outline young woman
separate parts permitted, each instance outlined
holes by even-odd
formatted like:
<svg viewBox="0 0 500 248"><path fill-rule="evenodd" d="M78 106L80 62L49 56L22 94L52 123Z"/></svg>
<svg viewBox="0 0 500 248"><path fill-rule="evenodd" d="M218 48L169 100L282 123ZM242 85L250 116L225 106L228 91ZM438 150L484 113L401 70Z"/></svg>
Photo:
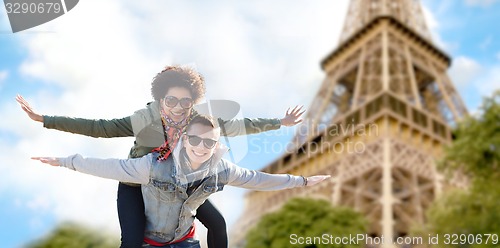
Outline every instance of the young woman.
<svg viewBox="0 0 500 248"><path fill-rule="evenodd" d="M106 138L135 136L135 142L129 153L129 158L139 158L149 153L154 149L159 153L161 161L167 159L189 121L198 114L192 107L202 99L205 93L204 80L200 74L189 68L175 66L167 67L152 80L151 91L154 101L150 103L143 109L137 111L131 116L110 120L73 118L58 116L50 116L37 114L21 96L16 97L22 108L32 120L42 122L44 127L94 137L102 137ZM119 182L117 205L121 232L121 248L136 248L142 245L145 225L144 206L141 188L137 185L125 182ZM300 122L299 118L303 113L302 109L297 107L290 111L287 111L283 119L248 119L223 121L222 135L233 136L249 134L278 129L282 126L292 126ZM218 210L207 200L198 210L197 217L208 230L207 241L209 248L220 248L227 247L227 234L225 220Z"/></svg>
<svg viewBox="0 0 500 248"><path fill-rule="evenodd" d="M229 185L257 190L277 190L314 185L330 177L326 175L308 177L296 176L285 174L269 174L253 170L244 169L222 158L227 149L222 145L218 143L220 133L213 119L207 116L199 115L191 120L186 129L185 134L174 151L174 156L170 156L165 160L161 160L161 154L154 152L140 158L132 159L106 159L84 158L79 154L64 158L36 157L32 158L54 166L61 166L91 175L128 182L142 184L142 190L145 204L146 222L144 237L144 247L163 247L168 248L193 247L200 247L198 241L193 238L194 228L193 224L195 211L212 194L223 189L224 185Z"/></svg>

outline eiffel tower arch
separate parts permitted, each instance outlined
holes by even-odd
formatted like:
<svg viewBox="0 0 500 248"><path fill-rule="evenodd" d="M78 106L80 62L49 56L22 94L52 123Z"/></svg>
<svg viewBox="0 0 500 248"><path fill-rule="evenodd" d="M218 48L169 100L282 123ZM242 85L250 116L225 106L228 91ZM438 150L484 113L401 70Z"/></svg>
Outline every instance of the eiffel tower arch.
<svg viewBox="0 0 500 248"><path fill-rule="evenodd" d="M349 206L364 214L370 222L369 234L374 237L396 238L407 235L411 224L425 222L424 211L448 183L444 183L436 168L436 159L441 156L443 146L451 142L451 127L468 112L446 72L451 62L450 57L434 45L427 29L419 0L351 0L338 47L320 62L326 76L291 144L289 151L261 170L270 173L288 173L298 175L331 174L332 180L314 187L272 192L249 192L246 196L246 208L231 233L231 247L242 247L245 233L255 225L263 214L279 209L291 197L310 196L326 199L337 205ZM395 247L387 242L382 247Z"/></svg>

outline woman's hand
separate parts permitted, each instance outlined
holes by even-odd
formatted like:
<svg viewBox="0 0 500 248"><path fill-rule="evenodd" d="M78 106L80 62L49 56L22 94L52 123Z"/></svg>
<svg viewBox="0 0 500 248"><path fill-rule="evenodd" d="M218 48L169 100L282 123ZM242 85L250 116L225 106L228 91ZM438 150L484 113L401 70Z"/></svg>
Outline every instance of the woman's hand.
<svg viewBox="0 0 500 248"><path fill-rule="evenodd" d="M37 160L38 160L44 163L54 166L60 166L60 163L58 158L52 157L33 157L30 159Z"/></svg>
<svg viewBox="0 0 500 248"><path fill-rule="evenodd" d="M288 108L286 112L285 117L281 119L281 125L286 126L293 126L303 121L301 120L303 119L299 119L301 116L305 111L306 110L302 110L303 106L295 106L290 112L290 108Z"/></svg>
<svg viewBox="0 0 500 248"><path fill-rule="evenodd" d="M23 111L25 111L32 120L40 122L43 122L43 116L39 114L38 114L33 110L29 104L21 95L17 95L16 98L16 100L20 105Z"/></svg>
<svg viewBox="0 0 500 248"><path fill-rule="evenodd" d="M306 181L307 181L305 186L312 186L317 184L331 177L330 175L315 175L317 176L313 176L307 177Z"/></svg>

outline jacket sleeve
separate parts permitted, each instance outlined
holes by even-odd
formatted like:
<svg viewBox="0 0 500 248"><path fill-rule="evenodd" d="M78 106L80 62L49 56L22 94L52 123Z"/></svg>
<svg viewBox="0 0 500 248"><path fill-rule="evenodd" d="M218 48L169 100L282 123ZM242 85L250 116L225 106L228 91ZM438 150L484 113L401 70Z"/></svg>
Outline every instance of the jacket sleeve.
<svg viewBox="0 0 500 248"><path fill-rule="evenodd" d="M147 184L149 180L150 171L152 158L151 154L140 158L130 159L109 159L87 158L83 158L79 153L65 158L58 158L61 164L60 166L83 173L109 179L120 180L118 181L142 184Z"/></svg>
<svg viewBox="0 0 500 248"><path fill-rule="evenodd" d="M112 119L108 120L104 119L91 119L75 118L59 116L43 116L44 121L43 124L45 128L54 129L62 131L94 137L112 138L113 137L127 137L134 136L130 117L126 117L119 119Z"/></svg>
<svg viewBox="0 0 500 248"><path fill-rule="evenodd" d="M278 130L281 126L281 121L277 118L273 118L269 119L265 118L257 118L253 119L247 118L243 119L224 120L220 119L219 118L219 122L222 122L221 129L221 135L226 136L238 136L258 133L273 130Z"/></svg>
<svg viewBox="0 0 500 248"><path fill-rule="evenodd" d="M249 189L263 191L267 191L280 190L298 187L302 187L304 185L304 181L303 177L299 176L295 176L288 174L270 174L254 170L245 169L231 163L227 161L228 177L228 185Z"/></svg>

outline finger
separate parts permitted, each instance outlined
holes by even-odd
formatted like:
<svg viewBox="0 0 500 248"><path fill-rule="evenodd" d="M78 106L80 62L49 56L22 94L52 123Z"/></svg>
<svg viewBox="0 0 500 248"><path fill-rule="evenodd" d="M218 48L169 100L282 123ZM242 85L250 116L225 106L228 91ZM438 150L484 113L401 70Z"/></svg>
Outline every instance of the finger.
<svg viewBox="0 0 500 248"><path fill-rule="evenodd" d="M17 98L16 96L16 100L18 100L18 102L22 103L26 103L26 100L21 96L19 94Z"/></svg>
<svg viewBox="0 0 500 248"><path fill-rule="evenodd" d="M53 163L56 161L55 160L51 158L40 158L39 161L43 163L45 163L51 165L57 165Z"/></svg>
<svg viewBox="0 0 500 248"><path fill-rule="evenodd" d="M20 97L22 104L31 109L31 107L29 103L22 97Z"/></svg>
<svg viewBox="0 0 500 248"><path fill-rule="evenodd" d="M294 115L297 116L299 116L306 111L304 109L303 111L303 106L301 106L295 111Z"/></svg>
<svg viewBox="0 0 500 248"><path fill-rule="evenodd" d="M24 105L25 104L24 99L16 97L16 100L19 104Z"/></svg>
<svg viewBox="0 0 500 248"><path fill-rule="evenodd" d="M300 105L297 105L293 108L292 113L294 115L296 115L297 111L300 109L299 106Z"/></svg>
<svg viewBox="0 0 500 248"><path fill-rule="evenodd" d="M21 102L20 104L22 108L26 111L31 112L33 112L32 107L31 109L30 105L25 102Z"/></svg>
<svg viewBox="0 0 500 248"><path fill-rule="evenodd" d="M318 181L322 181L331 177L331 175L315 175L317 176L312 176L311 178Z"/></svg>
<svg viewBox="0 0 500 248"><path fill-rule="evenodd" d="M20 106L24 108L28 109L31 107L28 105L25 104L27 103L20 103Z"/></svg>
<svg viewBox="0 0 500 248"><path fill-rule="evenodd" d="M323 181L331 177L332 176L328 175L326 176L320 176L320 180L318 181Z"/></svg>
<svg viewBox="0 0 500 248"><path fill-rule="evenodd" d="M32 106L26 105L25 104L25 108L30 112L34 112L32 108L30 107Z"/></svg>
<svg viewBox="0 0 500 248"><path fill-rule="evenodd" d="M21 106L22 110L29 114L30 113L33 111L25 106Z"/></svg>
<svg viewBox="0 0 500 248"><path fill-rule="evenodd" d="M39 157L35 157L33 158L30 159L41 161L39 162L43 163L49 164L49 162L47 158Z"/></svg>
<svg viewBox="0 0 500 248"><path fill-rule="evenodd" d="M297 114L296 116L299 117L307 111L305 110L303 110L303 111Z"/></svg>
<svg viewBox="0 0 500 248"><path fill-rule="evenodd" d="M29 103L25 101L23 101L23 105L30 109L31 109L31 107Z"/></svg>
<svg viewBox="0 0 500 248"><path fill-rule="evenodd" d="M23 99L18 101L23 109L26 111L33 112L33 110L29 104Z"/></svg>
<svg viewBox="0 0 500 248"><path fill-rule="evenodd" d="M320 183L329 178L329 176L320 176L316 177L309 181L311 181L311 184L309 185L315 185Z"/></svg>
<svg viewBox="0 0 500 248"><path fill-rule="evenodd" d="M302 122L304 120L302 119L298 120L297 119L294 123L294 125L295 125Z"/></svg>
<svg viewBox="0 0 500 248"><path fill-rule="evenodd" d="M286 111L286 115L287 117L290 113L289 112L290 108L289 107Z"/></svg>

